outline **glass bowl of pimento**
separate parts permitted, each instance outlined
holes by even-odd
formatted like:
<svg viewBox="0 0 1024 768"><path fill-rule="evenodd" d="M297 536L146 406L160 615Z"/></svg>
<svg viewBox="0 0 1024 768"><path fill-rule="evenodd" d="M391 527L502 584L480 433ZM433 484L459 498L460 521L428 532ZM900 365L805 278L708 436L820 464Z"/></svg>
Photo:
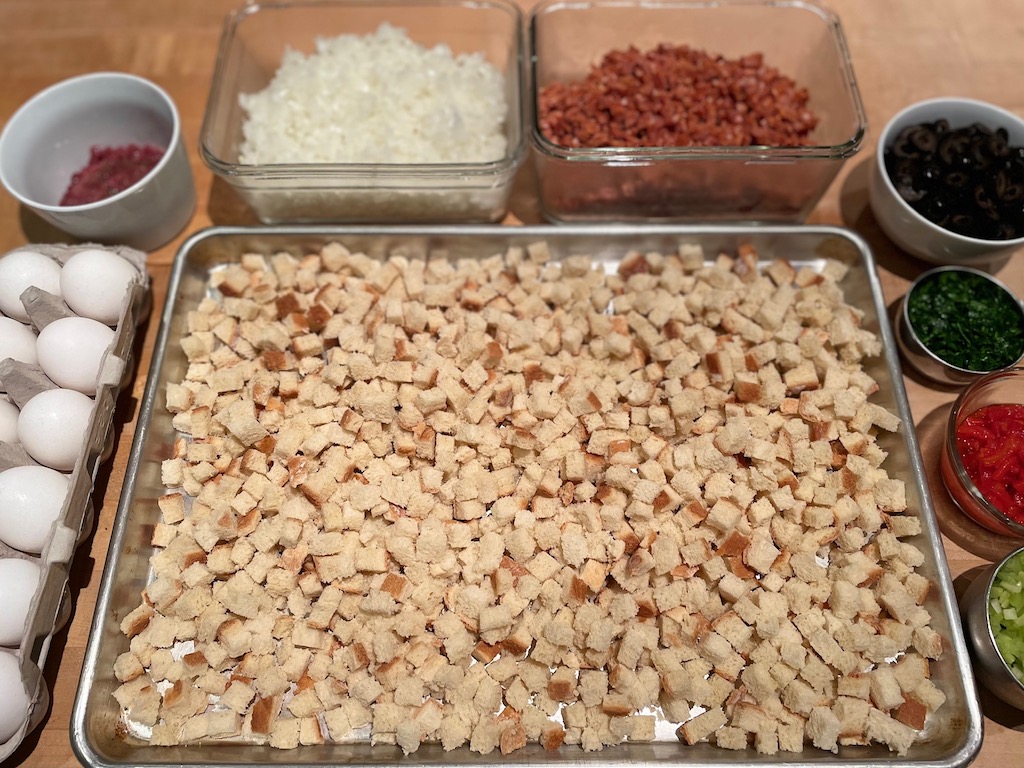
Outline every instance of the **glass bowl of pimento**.
<svg viewBox="0 0 1024 768"><path fill-rule="evenodd" d="M992 372L980 378L963 390L953 404L949 418L944 449L941 456L941 475L945 486L956 505L975 522L996 533L1017 538L1024 538L1024 367L1014 367Z"/></svg>

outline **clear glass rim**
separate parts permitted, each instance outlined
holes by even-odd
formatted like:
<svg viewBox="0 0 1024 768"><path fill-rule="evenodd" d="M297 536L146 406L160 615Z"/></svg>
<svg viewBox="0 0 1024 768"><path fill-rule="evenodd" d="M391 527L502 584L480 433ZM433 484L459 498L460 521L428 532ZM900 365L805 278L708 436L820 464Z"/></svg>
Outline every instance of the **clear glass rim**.
<svg viewBox="0 0 1024 768"><path fill-rule="evenodd" d="M952 405L946 431L946 451L955 479L972 500L976 502L986 513L1003 524L1017 535L1024 537L1024 525L1011 518L993 505L980 491L967 472L956 446L956 434L960 414L966 402L980 389L997 380L1013 377L1024 377L1024 367L1017 366L997 370L985 375L961 391Z"/></svg>
<svg viewBox="0 0 1024 768"><path fill-rule="evenodd" d="M255 2L232 11L225 19L198 142L199 153L205 164L216 173L226 177L285 180L317 180L328 181L339 178L402 178L492 177L515 171L524 159L527 146L523 119L526 88L524 43L524 16L520 7L507 0L299 0L295 2ZM291 163L250 165L223 160L209 146L209 137L220 96L225 85L223 76L230 48L239 27L246 19L262 11L283 11L308 8L342 7L357 6L372 8L405 7L464 7L470 9L495 9L509 14L513 19L516 87L516 98L509 106L509 124L517 125L517 141L510 145L505 155L493 161L458 163Z"/></svg>
<svg viewBox="0 0 1024 768"><path fill-rule="evenodd" d="M850 53L838 16L823 6L804 0L710 0L703 2L663 0L545 0L531 9L527 22L530 76L529 112L531 145L537 150L550 156L569 161L641 165L662 161L691 159L784 162L803 159L844 159L858 153L867 131L867 120L854 73ZM834 145L808 145L785 147L767 145L658 147L619 148L615 147L573 148L555 144L544 136L538 123L537 86L536 24L541 15L556 10L583 10L593 7L621 7L652 10L674 8L712 9L728 7L798 8L817 14L827 24L839 55L843 77L852 100L856 122L856 129L845 141Z"/></svg>

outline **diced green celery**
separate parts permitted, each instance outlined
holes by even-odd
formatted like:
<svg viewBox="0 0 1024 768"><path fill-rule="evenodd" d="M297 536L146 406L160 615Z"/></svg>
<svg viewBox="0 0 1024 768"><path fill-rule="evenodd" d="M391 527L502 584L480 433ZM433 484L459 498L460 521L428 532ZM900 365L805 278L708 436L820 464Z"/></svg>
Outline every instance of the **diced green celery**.
<svg viewBox="0 0 1024 768"><path fill-rule="evenodd" d="M1024 683L1024 553L1020 553L1008 561L998 573L989 594L989 620L997 648L1015 676Z"/></svg>
<svg viewBox="0 0 1024 768"><path fill-rule="evenodd" d="M999 584L1000 587L1014 594L1020 594L1024 589L1020 581L1013 581L1006 579L1002 579Z"/></svg>

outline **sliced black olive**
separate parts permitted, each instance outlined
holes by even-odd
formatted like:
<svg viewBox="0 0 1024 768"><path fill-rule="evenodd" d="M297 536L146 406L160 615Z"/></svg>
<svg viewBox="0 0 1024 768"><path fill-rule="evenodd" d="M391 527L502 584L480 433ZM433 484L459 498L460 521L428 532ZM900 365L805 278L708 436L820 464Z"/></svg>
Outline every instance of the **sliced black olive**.
<svg viewBox="0 0 1024 768"><path fill-rule="evenodd" d="M992 157L989 151L988 144L989 139L985 138L979 138L971 142L969 151L969 155L974 162L976 168L984 170L989 168L992 163Z"/></svg>
<svg viewBox="0 0 1024 768"><path fill-rule="evenodd" d="M987 136L994 132L988 126L978 122L975 122L970 126L968 130Z"/></svg>
<svg viewBox="0 0 1024 768"><path fill-rule="evenodd" d="M908 181L913 178L913 162L907 158L902 158L898 160L895 157L886 164L886 172L893 181L895 183Z"/></svg>
<svg viewBox="0 0 1024 768"><path fill-rule="evenodd" d="M944 163L949 166L953 166L963 155L969 144L969 138L961 132L958 131L945 134L940 139L938 145L938 152L939 156Z"/></svg>
<svg viewBox="0 0 1024 768"><path fill-rule="evenodd" d="M1004 170L999 170L994 176L993 180L994 194L997 201L1003 204L1012 203L1024 197L1024 183L1012 179L1010 173Z"/></svg>
<svg viewBox="0 0 1024 768"><path fill-rule="evenodd" d="M908 125L901 129L894 141L894 144L905 143L910 140L909 139L910 134L920 126L915 125Z"/></svg>
<svg viewBox="0 0 1024 768"><path fill-rule="evenodd" d="M924 166L921 171L922 178L932 183L938 183L942 180L943 172L940 166L933 163L931 163Z"/></svg>
<svg viewBox="0 0 1024 768"><path fill-rule="evenodd" d="M893 161L888 172L895 184L900 185L900 184L909 185L913 183L916 173L916 165L911 159L905 158Z"/></svg>
<svg viewBox="0 0 1024 768"><path fill-rule="evenodd" d="M951 167L957 167L976 171L979 166L976 162L971 154L968 152L964 154L956 156L953 160Z"/></svg>
<svg viewBox="0 0 1024 768"><path fill-rule="evenodd" d="M995 222L999 221L1001 217L999 208L988 192L980 186L975 189L975 204L978 210L987 220Z"/></svg>
<svg viewBox="0 0 1024 768"><path fill-rule="evenodd" d="M1012 223L1006 222L1001 222L998 227L998 237L994 239L1014 239L1020 236L1020 231Z"/></svg>
<svg viewBox="0 0 1024 768"><path fill-rule="evenodd" d="M1009 155L1008 139L1008 135L1005 129L1000 128L988 138L987 145L987 150L992 157L997 158L1003 158Z"/></svg>
<svg viewBox="0 0 1024 768"><path fill-rule="evenodd" d="M975 219L970 213L960 212L952 214L949 218L949 223L951 227L961 232L975 228Z"/></svg>
<svg viewBox="0 0 1024 768"><path fill-rule="evenodd" d="M908 138L909 142L918 150L923 153L933 153L938 143L938 136L930 127L922 125L923 126L917 126L909 133Z"/></svg>
<svg viewBox="0 0 1024 768"><path fill-rule="evenodd" d="M963 188L968 183L969 179L968 174L961 170L955 170L946 174L943 180L946 186L955 189Z"/></svg>
<svg viewBox="0 0 1024 768"><path fill-rule="evenodd" d="M898 137L892 147L892 154L897 158L916 158L921 155L913 146L908 139Z"/></svg>
<svg viewBox="0 0 1024 768"><path fill-rule="evenodd" d="M948 120L944 119L939 119L932 124L932 128L936 134L940 134L949 131L950 127Z"/></svg>
<svg viewBox="0 0 1024 768"><path fill-rule="evenodd" d="M926 217L942 226L945 221L947 221L950 214L946 198L941 194L934 194L929 196L924 202L922 211Z"/></svg>

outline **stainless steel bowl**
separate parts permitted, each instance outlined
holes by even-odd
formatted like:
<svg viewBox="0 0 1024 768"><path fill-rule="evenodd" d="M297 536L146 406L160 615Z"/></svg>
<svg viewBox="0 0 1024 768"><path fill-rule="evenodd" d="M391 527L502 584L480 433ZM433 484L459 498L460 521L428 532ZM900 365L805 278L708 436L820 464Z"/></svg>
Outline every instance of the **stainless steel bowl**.
<svg viewBox="0 0 1024 768"><path fill-rule="evenodd" d="M964 272L977 275L993 283L1014 298L1024 324L1024 305L1006 285L988 273L970 267L956 266L943 266L926 271L916 278L901 299L897 312L896 333L898 347L904 360L920 374L940 384L959 386L967 384L992 371L988 370L977 371L958 367L944 360L927 348L915 331L909 317L908 300L912 293L927 280L942 272ZM1020 366L1024 361L1024 350L1021 356L1009 365Z"/></svg>
<svg viewBox="0 0 1024 768"><path fill-rule="evenodd" d="M1024 550L1020 548L1014 551L997 564L986 569L974 580L959 602L968 647L974 662L974 669L981 684L1001 700L1017 709L1024 710L1024 685L1017 679L1003 659L995 643L989 618L988 597L997 573L1010 559Z"/></svg>

